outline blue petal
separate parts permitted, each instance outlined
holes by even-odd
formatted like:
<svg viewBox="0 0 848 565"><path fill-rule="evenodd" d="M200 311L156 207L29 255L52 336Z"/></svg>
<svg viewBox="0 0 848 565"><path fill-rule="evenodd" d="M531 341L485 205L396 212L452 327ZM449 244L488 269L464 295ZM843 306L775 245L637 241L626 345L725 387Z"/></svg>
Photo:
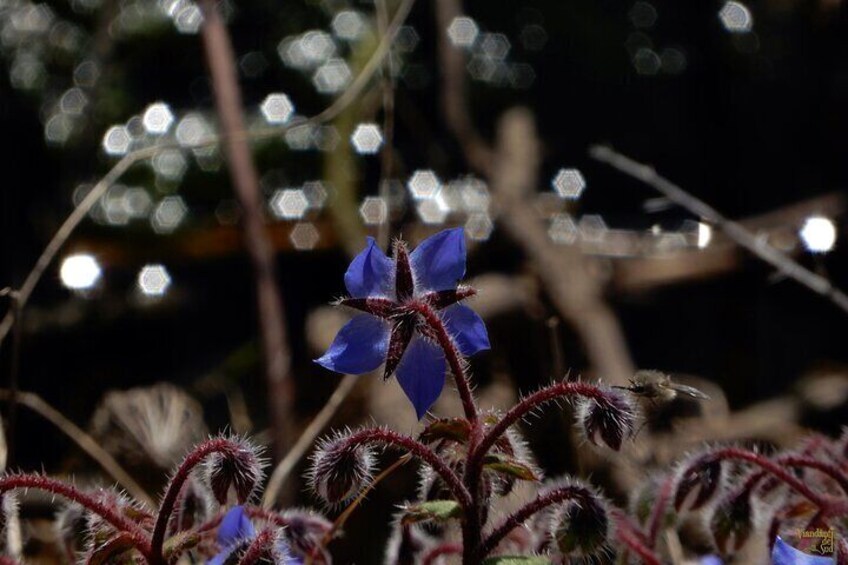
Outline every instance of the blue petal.
<svg viewBox="0 0 848 565"><path fill-rule="evenodd" d="M224 516L218 529L217 538L219 545L224 546L229 546L241 539L255 536L255 531L254 526L246 515L242 506L235 506Z"/></svg>
<svg viewBox="0 0 848 565"><path fill-rule="evenodd" d="M444 386L446 363L443 353L439 347L419 336L415 335L406 351L396 372L398 380L403 390L415 408L417 416L419 420L423 417L439 396Z"/></svg>
<svg viewBox="0 0 848 565"><path fill-rule="evenodd" d="M349 374L361 374L369 372L377 368L384 362L388 348L389 326L386 322L368 314L360 314L352 319L340 330L332 344L321 358L316 359L316 363L332 371Z"/></svg>
<svg viewBox="0 0 848 565"><path fill-rule="evenodd" d="M466 250L464 232L462 228L456 228L439 232L420 243L410 255L411 264L414 272L417 291L435 291L446 290L455 288L464 275L466 266Z"/></svg>
<svg viewBox="0 0 848 565"><path fill-rule="evenodd" d="M481 318L470 308L461 304L455 304L443 310L442 315L446 328L455 341L461 353L465 356L470 356L480 351L489 349L490 345L485 324Z"/></svg>
<svg viewBox="0 0 848 565"><path fill-rule="evenodd" d="M785 542L778 536L775 541L771 556L773 565L833 565L835 560L831 557L815 556L807 554L799 550L794 548Z"/></svg>
<svg viewBox="0 0 848 565"><path fill-rule="evenodd" d="M702 557L697 561L698 565L723 565L723 562L721 558L715 555L708 555Z"/></svg>
<svg viewBox="0 0 848 565"><path fill-rule="evenodd" d="M357 298L362 298L370 296L388 296L391 291L394 265L392 260L385 255L372 237L368 237L365 249L356 256L351 263L344 277L346 287L351 296Z"/></svg>
<svg viewBox="0 0 848 565"><path fill-rule="evenodd" d="M206 565L224 565L236 546L232 546L220 552L210 559L206 561Z"/></svg>

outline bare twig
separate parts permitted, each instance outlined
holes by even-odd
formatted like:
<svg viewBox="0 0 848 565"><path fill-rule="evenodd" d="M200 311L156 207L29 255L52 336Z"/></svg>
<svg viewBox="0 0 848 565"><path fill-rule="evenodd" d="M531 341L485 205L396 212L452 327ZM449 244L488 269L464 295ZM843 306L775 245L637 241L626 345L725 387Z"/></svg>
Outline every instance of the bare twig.
<svg viewBox="0 0 848 565"><path fill-rule="evenodd" d="M775 267L778 271L818 294L824 296L841 309L848 312L848 295L837 288L826 278L814 273L752 233L738 223L727 218L704 202L657 173L653 167L638 162L606 146L595 146L590 149L590 154L593 158L610 166L652 187L677 204L715 226L722 231L731 239L764 261Z"/></svg>
<svg viewBox="0 0 848 565"><path fill-rule="evenodd" d="M14 317L14 325L9 382L10 392L6 447L6 464L14 465L15 461L16 431L19 379L21 352L23 332L22 306L19 292L9 292L9 297L12 303L11 310Z"/></svg>
<svg viewBox="0 0 848 565"><path fill-rule="evenodd" d="M393 148L395 113L395 98L394 67L390 50L382 72L383 136L384 141L381 153L381 174L379 186L379 195L386 208L386 216L380 224L377 241L381 249L387 249L390 239L392 222L390 204L390 181L393 170L394 148ZM387 35L389 19L387 0L376 0L376 8L378 28L381 38Z"/></svg>
<svg viewBox="0 0 848 565"><path fill-rule="evenodd" d="M502 225L532 261L554 304L562 316L570 322L580 336L592 366L606 380L615 384L624 384L634 371L623 334L614 313L603 300L601 283L593 272L591 261L578 250L568 246L555 246L528 200L531 191L535 188L541 150L532 117L527 110L518 109L507 112L501 121L494 173L490 180L494 199L498 206Z"/></svg>
<svg viewBox="0 0 848 565"><path fill-rule="evenodd" d="M225 137L224 144L232 185L244 213L244 240L253 265L256 285L258 312L274 451L279 456L284 453L294 435L292 416L294 389L290 375L291 363L283 301L278 290L274 253L265 229L264 204L256 168L246 139L238 139L232 134L245 130L241 93L238 83L236 58L228 31L218 9L216 0L203 0L203 14L202 39L211 77L217 111Z"/></svg>
<svg viewBox="0 0 848 565"><path fill-rule="evenodd" d="M112 456L106 451L87 433L36 394L30 392L20 391L17 394L18 402L40 415L57 427L71 439L87 454L95 461L119 484L135 499L146 504L151 508L156 507L152 499L146 492ZM7 389L0 389L0 400L9 401L12 395L11 391Z"/></svg>
<svg viewBox="0 0 848 565"><path fill-rule="evenodd" d="M272 473L264 493L262 503L263 508L270 509L277 501L281 489L289 475L306 453L314 444L315 439L325 428L357 383L358 379L357 375L346 375L321 410L310 423L308 427L301 433L295 444L291 447L286 455L277 465Z"/></svg>
<svg viewBox="0 0 848 565"><path fill-rule="evenodd" d="M446 123L461 145L466 158L472 168L490 177L494 164L494 152L479 135L473 125L466 98L465 58L462 52L453 45L448 35L448 28L454 19L462 15L461 0L436 0L435 5L437 26L439 30L438 52L440 69L442 76L442 108Z"/></svg>
<svg viewBox="0 0 848 565"><path fill-rule="evenodd" d="M184 148L181 144L175 141L132 151L119 160L93 187L62 224L41 254L19 290L21 307L25 306L45 271L76 228L106 192L132 165L153 157L164 151ZM371 58L347 89L325 109L311 118L298 120L282 125L232 133L234 139L262 140L279 136L294 127L322 123L332 120L357 99L379 69L390 47L416 0L403 0L389 28ZM221 135L209 135L191 145L192 149L214 146L227 136ZM5 339L12 327L14 318L13 312L8 311L0 324L0 344Z"/></svg>

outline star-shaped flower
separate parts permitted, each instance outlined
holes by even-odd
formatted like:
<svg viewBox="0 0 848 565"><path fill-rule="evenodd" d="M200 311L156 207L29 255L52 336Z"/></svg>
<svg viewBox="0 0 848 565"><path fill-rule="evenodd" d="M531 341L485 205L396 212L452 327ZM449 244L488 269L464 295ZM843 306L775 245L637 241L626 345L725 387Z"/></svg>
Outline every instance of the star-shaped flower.
<svg viewBox="0 0 848 565"><path fill-rule="evenodd" d="M243 506L238 505L232 508L225 514L219 526L217 534L217 541L221 550L214 557L207 561L205 565L223 565L234 561L230 559L238 552L243 550L256 537L257 533L253 524L247 516ZM274 560L282 565L303 565L300 559L289 556L288 550L282 542L277 542Z"/></svg>
<svg viewBox="0 0 848 565"><path fill-rule="evenodd" d="M351 297L341 300L340 304L362 311L341 329L327 352L315 362L326 368L340 373L359 374L371 372L385 362L384 379L396 373L401 387L414 406L420 420L442 392L446 371L445 351L439 346L436 331L426 319L434 314L447 330L455 347L465 357L490 347L484 323L474 311L458 302L476 293L472 288L457 285L465 273L466 251L463 229L459 228L440 232L426 239L410 254L403 242L397 242L393 259L388 258L379 248L373 238L369 238L365 249L354 258L345 276L345 284Z"/></svg>

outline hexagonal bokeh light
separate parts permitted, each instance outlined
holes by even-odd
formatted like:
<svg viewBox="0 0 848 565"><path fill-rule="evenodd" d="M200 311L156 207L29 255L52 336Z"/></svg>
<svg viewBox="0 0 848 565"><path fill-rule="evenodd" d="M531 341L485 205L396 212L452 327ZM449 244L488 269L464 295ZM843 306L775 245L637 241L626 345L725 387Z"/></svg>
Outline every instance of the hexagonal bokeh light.
<svg viewBox="0 0 848 565"><path fill-rule="evenodd" d="M282 93L274 93L267 96L261 104L260 109L263 116L268 124L284 124L290 119L294 111L294 106L288 96Z"/></svg>
<svg viewBox="0 0 848 565"><path fill-rule="evenodd" d="M719 18L724 28L731 33L746 33L752 30L753 24L753 18L749 8L740 2L729 0L724 4L719 13Z"/></svg>
<svg viewBox="0 0 848 565"><path fill-rule="evenodd" d="M351 142L358 154L374 154L378 153L383 143L383 136L380 128L377 124L371 123L364 123L358 125L351 136Z"/></svg>
<svg viewBox="0 0 848 565"><path fill-rule="evenodd" d="M188 209L182 197L178 196L168 196L161 200L156 207L150 221L155 232L161 234L168 234L177 229L187 215Z"/></svg>
<svg viewBox="0 0 848 565"><path fill-rule="evenodd" d="M385 200L380 197L370 196L365 198L359 210L361 217L366 225L379 225L386 221L388 214L388 206Z"/></svg>
<svg viewBox="0 0 848 565"><path fill-rule="evenodd" d="M108 155L119 156L126 154L131 146L132 138L126 126L121 125L119 126L114 126L108 129L103 138L102 144L105 151Z"/></svg>
<svg viewBox="0 0 848 565"><path fill-rule="evenodd" d="M290 239L294 247L300 251L312 250L317 244L320 238L320 235L316 227L310 222L300 222L295 225L290 233Z"/></svg>
<svg viewBox="0 0 848 565"><path fill-rule="evenodd" d="M415 199L426 199L435 197L441 188L442 184L437 175L431 170L419 170L414 172L408 181L407 186Z"/></svg>
<svg viewBox="0 0 848 565"><path fill-rule="evenodd" d="M140 271L137 278L137 286L142 295L154 297L163 296L167 291L171 284L171 278L166 268L160 264L150 264L144 266Z"/></svg>
<svg viewBox="0 0 848 565"><path fill-rule="evenodd" d="M142 120L144 128L148 133L155 135L162 135L167 133L174 121L174 116L169 106L161 101L150 105L145 111Z"/></svg>
<svg viewBox="0 0 848 565"><path fill-rule="evenodd" d="M275 191L271 199L270 206L272 211L277 218L284 219L301 219L310 205L308 200L302 189L298 189L286 188Z"/></svg>
<svg viewBox="0 0 848 565"><path fill-rule="evenodd" d="M447 33L450 40L454 46L467 48L473 46L476 41L479 34L479 28L475 21L471 18L466 16L459 16L454 18L448 28Z"/></svg>
<svg viewBox="0 0 848 565"><path fill-rule="evenodd" d="M585 180L581 172L577 169L560 169L552 181L552 186L560 197L568 199L578 199L582 194L586 186Z"/></svg>

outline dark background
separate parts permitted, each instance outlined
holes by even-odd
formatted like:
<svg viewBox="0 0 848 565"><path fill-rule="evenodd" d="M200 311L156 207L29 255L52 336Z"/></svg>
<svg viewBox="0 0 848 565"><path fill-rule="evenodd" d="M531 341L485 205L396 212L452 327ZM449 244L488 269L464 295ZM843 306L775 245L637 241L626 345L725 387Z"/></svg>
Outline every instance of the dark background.
<svg viewBox="0 0 848 565"><path fill-rule="evenodd" d="M499 113L518 104L534 111L545 147L543 184L563 165L581 168L590 185L580 202L580 213L600 213L612 228L647 229L657 223L674 230L690 215L676 208L650 215L642 207L651 190L589 159L586 148L595 143L607 143L656 169L732 218L746 217L845 188L848 175L844 154L848 109L848 12L840 1L773 0L747 3L754 17L754 31L744 39L723 29L718 17L721 2L652 1L658 17L652 27L637 30L630 16L633 2L593 0L539 0L528 2L468 1L464 8L484 30L502 32L512 41L511 59L532 65L536 78L528 90L470 82L473 121L490 138ZM81 298L60 286L57 261L46 273L31 300L21 354L21 387L37 392L78 423L84 423L104 391L167 380L187 386L226 363L228 357L256 337L252 274L245 256L227 254L201 259L166 255L175 285L167 301L150 309L131 304L130 296L140 255L155 260L150 241L167 250L168 239L137 228L108 228L86 221L70 241L109 241L128 254L114 264L103 264L105 286L92 298ZM735 407L780 394L805 373L815 369L845 366L847 314L793 282L774 278L768 267L751 257L737 271L721 277L637 294L611 296L637 366L698 375L722 384ZM4 139L0 153L0 286L18 286L70 209L70 194L78 182L94 179L109 166L98 145L103 131L155 101L166 100L175 111L212 107L199 38L162 27L112 44L102 97L83 135L64 148L46 145L39 115L40 95L14 90L6 73L0 73L0 122ZM419 0L409 20L421 39L404 63L414 70L397 84L398 122L395 141L402 165L401 180L418 167L433 168L445 179L469 170L439 113L439 78L432 1ZM268 92L283 90L306 116L321 110L330 100L315 93L305 75L282 66L275 50L280 38L312 28L328 28L329 16L313 3L241 2L230 21L237 53L264 53L269 67L257 77L242 77L246 106L254 108ZM278 265L295 357L294 371L302 390L297 406L304 419L318 408L336 380L312 365L302 329L308 310L341 294L347 258L340 248L323 248L312 252L280 251ZM57 468L69 447L43 420L21 413L16 463L25 468ZM226 174L204 175L192 168L178 190L193 208L185 230L209 228L215 203L229 194ZM521 270L521 253L497 229L470 259L469 275ZM683 72L639 75L628 46L637 31L658 51L675 47L687 56ZM293 155L274 143L257 148L260 168L280 167L294 182L320 176L321 154ZM848 288L843 218L834 218L840 230L835 251L824 256L799 255L800 262L829 276L837 287ZM253 366L239 375L261 427L265 406L258 370ZM548 38L540 50L525 49L519 37L528 24L540 25ZM365 165L360 195L376 194L379 167L373 159ZM221 398L206 398L207 418L212 428L226 424ZM526 354L548 354L544 330L527 333ZM568 365L579 371L584 361L576 344L568 345ZM10 340L0 350L3 380L9 378ZM492 357L511 338L494 330ZM96 26L96 14L78 18L82 26ZM57 63L55 82L67 81L67 72ZM372 5L353 3L369 15Z"/></svg>

